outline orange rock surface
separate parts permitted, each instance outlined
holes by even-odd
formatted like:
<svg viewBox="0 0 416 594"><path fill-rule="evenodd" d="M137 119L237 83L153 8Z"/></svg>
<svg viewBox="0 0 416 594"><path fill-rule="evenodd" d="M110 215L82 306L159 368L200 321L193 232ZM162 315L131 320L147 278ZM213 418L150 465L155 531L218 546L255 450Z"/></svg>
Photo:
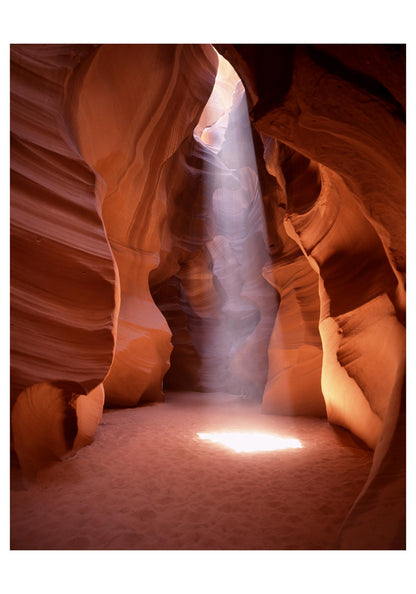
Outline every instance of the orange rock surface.
<svg viewBox="0 0 416 594"><path fill-rule="evenodd" d="M328 419L351 430L376 451L368 482L346 522L339 541L341 547L385 548L405 542L405 451L404 447L405 309L404 286L405 262L405 46L289 46L217 46L239 72L249 91L253 124L264 137L266 166L280 184L275 201L285 202L284 230L298 245L315 274L313 282L308 282L306 270L302 271L302 282L309 287L309 312L316 297L317 276L320 308L313 313L314 325L318 323L322 346L321 383ZM278 409L282 398L278 387L270 391L270 376L278 353L283 360L286 352L274 350L282 341L280 329L298 307L284 292L269 351L269 390L265 392L264 407ZM294 366L295 384L306 386L305 362L299 357ZM389 516L372 535L362 517L366 513L376 521ZM300 389L300 402L309 401L308 390ZM286 358L293 352L288 348Z"/></svg>
<svg viewBox="0 0 416 594"><path fill-rule="evenodd" d="M27 417L32 419L31 449L48 447L41 415L32 413L48 390L37 389L36 403L28 400L23 389L55 380L77 381L89 395L79 400L78 443L90 439L98 411L94 388L104 383L106 405L131 406L141 401L162 399L162 379L169 366L171 332L165 319L153 302L148 285L149 272L159 267L161 250L170 251L170 240L166 225L166 195L169 188L169 161L185 139L191 136L213 87L218 57L211 46L94 46L12 45L11 110L12 151L11 160L12 315L11 328L12 406L18 396L13 418L13 435L20 435L23 425L27 431ZM54 423L59 434L61 423L58 407L47 423Z"/></svg>
<svg viewBox="0 0 416 594"><path fill-rule="evenodd" d="M159 266L166 214L166 195L169 190L166 164L185 139L191 135L211 91L216 65L215 52L208 46L175 46L165 45L129 46L100 46L85 72L80 72L74 84L78 87L72 113L73 128L82 155L102 181L102 214L109 242L116 260L120 279L120 308L118 320L116 349L110 372L104 383L107 405L136 405L141 400L160 400L162 396L162 380L169 366L171 332L163 316L155 305L150 293L148 281L149 273Z"/></svg>
<svg viewBox="0 0 416 594"><path fill-rule="evenodd" d="M163 399L163 387L248 394L262 401L263 413L324 416L354 433L375 453L367 483L345 521L337 543L342 548L403 548L405 524L405 213L405 49L396 45L215 45L242 78L208 45L11 45L11 376L13 441L22 466L32 470L91 442L105 399L107 406L130 406ZM77 382L69 399L55 381ZM367 518L380 525L370 535ZM246 119L244 84L251 121Z"/></svg>
<svg viewBox="0 0 416 594"><path fill-rule="evenodd" d="M92 170L81 156L68 123L67 88L70 79L80 62L88 59L95 48L79 46L30 45L26 46L11 45L11 390L13 403L20 391L32 384L44 381L65 379L78 382L88 390L100 383L110 368L114 346L114 320L116 316L116 278L112 254L110 250L95 193L96 178Z"/></svg>

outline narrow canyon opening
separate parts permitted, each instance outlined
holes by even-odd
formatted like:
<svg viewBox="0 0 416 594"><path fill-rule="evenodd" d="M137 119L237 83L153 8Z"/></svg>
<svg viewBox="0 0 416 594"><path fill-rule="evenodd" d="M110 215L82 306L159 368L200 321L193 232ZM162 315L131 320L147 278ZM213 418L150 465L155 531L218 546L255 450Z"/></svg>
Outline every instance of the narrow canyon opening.
<svg viewBox="0 0 416 594"><path fill-rule="evenodd" d="M191 150L202 161L198 190L201 195L201 213L192 211L188 214L190 227L195 227L195 219L199 220L199 236L192 237L199 247L183 265L177 274L151 289L153 299L167 321L172 334L173 351L171 355L170 366L163 380L165 389L197 389L203 392L226 392L261 401L267 378L268 363L267 352L278 300L277 292L262 275L263 269L269 266L268 239L251 126L244 87L235 70L217 51L218 67L212 91L193 133L194 144ZM173 300L169 289L175 283L177 288L177 300Z"/></svg>
<svg viewBox="0 0 416 594"><path fill-rule="evenodd" d="M402 549L406 547L405 401L405 47L392 45L133 44L14 44L11 53L11 549L223 550Z"/></svg>

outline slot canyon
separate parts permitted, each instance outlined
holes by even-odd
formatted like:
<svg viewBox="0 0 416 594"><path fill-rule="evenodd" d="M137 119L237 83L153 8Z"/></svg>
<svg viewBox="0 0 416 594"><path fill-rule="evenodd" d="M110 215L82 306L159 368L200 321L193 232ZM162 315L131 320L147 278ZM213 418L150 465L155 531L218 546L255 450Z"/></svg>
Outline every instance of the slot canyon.
<svg viewBox="0 0 416 594"><path fill-rule="evenodd" d="M406 250L406 45L377 44L11 44L10 364L11 368L10 548L22 550L406 550L406 321L405 298Z"/></svg>

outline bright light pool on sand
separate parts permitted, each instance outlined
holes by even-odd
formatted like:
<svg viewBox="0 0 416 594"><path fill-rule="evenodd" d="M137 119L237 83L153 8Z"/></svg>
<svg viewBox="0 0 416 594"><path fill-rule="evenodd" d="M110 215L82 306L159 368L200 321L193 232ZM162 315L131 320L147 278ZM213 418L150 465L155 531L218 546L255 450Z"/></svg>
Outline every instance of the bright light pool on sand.
<svg viewBox="0 0 416 594"><path fill-rule="evenodd" d="M197 433L198 437L202 440L208 440L214 443L222 444L238 453L245 452L252 452L269 451L298 448L302 448L302 444L298 439L281 437L276 435L257 432L222 432L218 433Z"/></svg>

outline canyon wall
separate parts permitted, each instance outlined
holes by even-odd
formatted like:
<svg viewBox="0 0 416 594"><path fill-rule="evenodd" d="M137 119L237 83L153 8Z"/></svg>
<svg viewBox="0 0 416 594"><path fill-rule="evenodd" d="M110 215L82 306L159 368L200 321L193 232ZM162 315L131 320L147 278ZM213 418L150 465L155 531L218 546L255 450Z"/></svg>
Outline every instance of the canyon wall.
<svg viewBox="0 0 416 594"><path fill-rule="evenodd" d="M116 276L112 254L108 244L95 191L95 174L79 153L66 117L65 104L68 80L80 62L88 59L95 50L89 46L12 46L11 51L11 382L12 405L21 390L35 383L63 379L77 382L88 390L100 383L110 368L115 341L114 322L117 315Z"/></svg>
<svg viewBox="0 0 416 594"><path fill-rule="evenodd" d="M67 119L66 102L68 81L79 64L89 59L96 49L92 46L33 45L11 45L11 52L11 326L11 376L12 442L26 476L33 477L39 467L62 457L66 452L90 442L102 413L104 395L101 383L111 366L115 343L115 324L118 308L117 273L102 221L100 205L96 198L96 176L80 154Z"/></svg>
<svg viewBox="0 0 416 594"><path fill-rule="evenodd" d="M403 548L405 524L405 398L405 63L403 46L383 45L263 45L216 46L238 71L246 90L251 122L242 119L246 106L242 86L210 45L11 45L11 378L12 436L18 457L29 473L91 441L105 401L108 406L128 406L163 399L162 382L171 389L227 390L261 399L264 413L328 416L329 421L349 429L375 451L372 471L340 534L338 544L341 548ZM370 533L365 515L384 527ZM222 64L216 93L211 96L218 64ZM252 131L254 148L246 140ZM262 198L265 220L258 207Z"/></svg>
<svg viewBox="0 0 416 594"><path fill-rule="evenodd" d="M125 406L162 398L162 378L169 366L171 331L150 295L148 274L159 266L162 255L171 252L170 233L166 226L166 196L175 180L168 178L170 160L186 138L191 137L214 84L218 58L211 46L131 46L17 45L11 47L11 217L12 261L11 365L12 407L12 437L19 459L29 475L44 463L61 457L65 451L89 442L100 419L104 395L107 406ZM75 432L66 440L66 427L75 410L77 421ZM180 268L174 257L169 261L169 277Z"/></svg>
<svg viewBox="0 0 416 594"><path fill-rule="evenodd" d="M349 429L375 450L372 472L340 535L339 546L346 548L403 548L405 536L405 456L404 441L405 311L405 63L403 46L222 46L216 47L233 64L245 83L250 99L252 122L263 138L266 164L279 183L278 199L285 211L279 236L284 243L287 235L301 250L304 261L300 272L316 345L316 330L318 326L322 347L322 363L315 357L315 381L321 365L321 388L329 421ZM280 331L302 302L299 298L292 304L280 286L282 299L269 353L270 374L273 369L276 345L281 344ZM299 399L308 400L308 374L314 366L312 358L308 367L299 359L294 362L294 384L303 385ZM271 374L263 403L264 408L281 408L281 396ZM371 534L362 518L368 511L375 518L388 517L382 528ZM304 345L310 345L312 337L305 335ZM264 275L274 281L273 275L266 269ZM285 357L285 347L276 352Z"/></svg>
<svg viewBox="0 0 416 594"><path fill-rule="evenodd" d="M152 298L148 280L150 272L160 266L168 276L180 269L173 255L167 264L163 254L170 254L172 247L167 221L167 197L181 181L172 177L170 160L186 138L190 138L213 86L217 64L216 54L210 46L145 45L127 46L100 46L85 72L79 72L75 83L80 89L72 105L73 128L83 156L103 182L103 220L120 275L121 299L118 319L116 349L110 372L104 383L107 404L113 406L132 406L140 402L162 400L162 380L168 368L171 351L171 330Z"/></svg>

